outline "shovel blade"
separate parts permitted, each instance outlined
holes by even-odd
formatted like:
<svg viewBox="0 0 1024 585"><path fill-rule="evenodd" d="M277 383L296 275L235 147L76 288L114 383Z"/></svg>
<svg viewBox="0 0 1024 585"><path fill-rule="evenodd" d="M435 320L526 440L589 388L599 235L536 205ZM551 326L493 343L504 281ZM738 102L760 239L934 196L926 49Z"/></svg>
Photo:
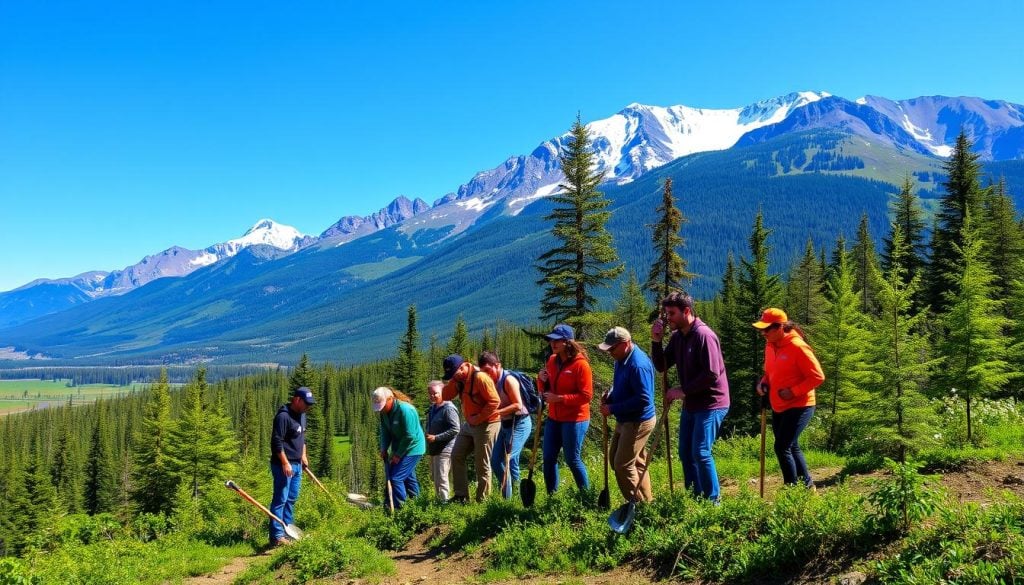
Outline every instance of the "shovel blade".
<svg viewBox="0 0 1024 585"><path fill-rule="evenodd" d="M599 494L598 501L598 505L602 510L606 510L610 509L610 496L607 486Z"/></svg>
<svg viewBox="0 0 1024 585"><path fill-rule="evenodd" d="M303 533L298 527L293 524L288 524L290 525L285 526L285 533L290 539L295 540L299 540L303 538Z"/></svg>
<svg viewBox="0 0 1024 585"><path fill-rule="evenodd" d="M609 526L611 527L612 531L618 534L625 534L629 532L632 527L635 518L636 506L635 502L628 502L611 513L608 519Z"/></svg>
<svg viewBox="0 0 1024 585"><path fill-rule="evenodd" d="M520 489L520 493L522 501L525 507L529 508L534 504L536 493L536 485L532 479L533 478L527 478L521 482Z"/></svg>

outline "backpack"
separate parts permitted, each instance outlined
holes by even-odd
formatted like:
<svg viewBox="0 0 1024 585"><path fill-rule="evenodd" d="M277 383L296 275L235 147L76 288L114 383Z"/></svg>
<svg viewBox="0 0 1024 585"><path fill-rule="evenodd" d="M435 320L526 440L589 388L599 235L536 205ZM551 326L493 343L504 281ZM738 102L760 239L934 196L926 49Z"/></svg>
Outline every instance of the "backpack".
<svg viewBox="0 0 1024 585"><path fill-rule="evenodd" d="M536 414L540 408L541 402L540 396L532 379L528 376L520 372L509 370L505 370L500 382L504 391L504 384L506 376L512 376L519 382L521 398L529 414Z"/></svg>

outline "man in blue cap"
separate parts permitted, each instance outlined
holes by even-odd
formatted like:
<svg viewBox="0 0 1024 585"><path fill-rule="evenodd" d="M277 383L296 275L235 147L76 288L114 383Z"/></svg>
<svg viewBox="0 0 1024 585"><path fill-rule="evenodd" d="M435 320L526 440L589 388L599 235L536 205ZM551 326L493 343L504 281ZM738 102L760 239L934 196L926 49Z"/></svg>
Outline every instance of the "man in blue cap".
<svg viewBox="0 0 1024 585"><path fill-rule="evenodd" d="M294 389L289 403L281 405L274 418L271 440L271 457L270 466L273 479L273 495L270 507L272 513L283 520L286 525L292 524L294 516L294 505L299 496L301 484L302 470L309 466L305 442L306 420L306 412L315 402L312 392L307 386ZM270 524L270 546L276 546L290 543L284 532L285 527L271 519Z"/></svg>

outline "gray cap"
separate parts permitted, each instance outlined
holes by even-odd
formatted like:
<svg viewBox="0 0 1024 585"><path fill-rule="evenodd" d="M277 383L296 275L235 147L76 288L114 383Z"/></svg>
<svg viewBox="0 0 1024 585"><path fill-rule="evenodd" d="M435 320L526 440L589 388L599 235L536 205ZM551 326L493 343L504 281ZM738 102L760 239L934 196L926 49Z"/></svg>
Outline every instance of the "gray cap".
<svg viewBox="0 0 1024 585"><path fill-rule="evenodd" d="M629 331L622 327L614 327L606 333L605 338L603 343L598 344L598 348L603 351L608 351L614 346L622 342L631 341L631 335Z"/></svg>

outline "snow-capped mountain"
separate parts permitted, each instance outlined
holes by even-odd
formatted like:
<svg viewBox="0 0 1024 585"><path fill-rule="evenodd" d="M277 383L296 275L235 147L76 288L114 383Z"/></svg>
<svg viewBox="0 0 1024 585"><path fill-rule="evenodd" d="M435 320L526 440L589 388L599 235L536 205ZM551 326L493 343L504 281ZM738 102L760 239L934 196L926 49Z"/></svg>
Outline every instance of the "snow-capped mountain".
<svg viewBox="0 0 1024 585"><path fill-rule="evenodd" d="M340 244L391 226L406 220L429 209L430 205L418 197L413 201L404 196L399 196L388 205L377 212L367 216L345 216L320 234L320 240L330 240L335 244Z"/></svg>
<svg viewBox="0 0 1024 585"><path fill-rule="evenodd" d="M293 227L277 223L269 219L261 219L240 237L199 250L191 250L176 245L158 253L146 256L136 264L112 272L91 271L73 277L56 279L38 279L11 291L0 294L0 326L20 322L96 299L124 294L160 278L185 276L198 269L235 255L242 250L252 246L265 245L291 252L305 247L316 241L315 237L302 234Z"/></svg>

